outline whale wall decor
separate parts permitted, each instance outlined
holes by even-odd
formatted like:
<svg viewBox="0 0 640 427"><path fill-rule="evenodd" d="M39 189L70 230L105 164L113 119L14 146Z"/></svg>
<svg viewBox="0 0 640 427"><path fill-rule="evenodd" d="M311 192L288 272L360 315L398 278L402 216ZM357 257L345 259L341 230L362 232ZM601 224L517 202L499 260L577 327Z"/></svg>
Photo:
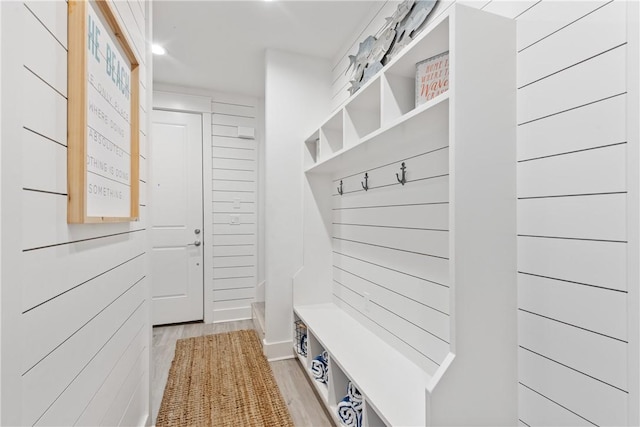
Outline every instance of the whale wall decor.
<svg viewBox="0 0 640 427"><path fill-rule="evenodd" d="M386 23L380 31L377 36L370 35L361 42L355 55L348 55L350 62L345 74L352 72L349 90L351 96L356 92L389 61L395 56L421 32L428 17L434 8L438 0L404 0L398 7L392 16L386 18Z"/></svg>

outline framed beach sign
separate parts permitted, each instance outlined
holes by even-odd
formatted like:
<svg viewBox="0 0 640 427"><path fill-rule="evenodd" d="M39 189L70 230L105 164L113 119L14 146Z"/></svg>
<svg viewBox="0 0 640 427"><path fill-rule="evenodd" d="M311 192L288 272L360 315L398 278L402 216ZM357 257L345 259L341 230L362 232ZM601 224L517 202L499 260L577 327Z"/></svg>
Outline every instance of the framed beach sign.
<svg viewBox="0 0 640 427"><path fill-rule="evenodd" d="M67 223L96 223L136 221L139 214L139 61L116 18L111 1L101 0L96 1L68 0L68 105L67 110L68 142L67 169L68 202Z"/></svg>

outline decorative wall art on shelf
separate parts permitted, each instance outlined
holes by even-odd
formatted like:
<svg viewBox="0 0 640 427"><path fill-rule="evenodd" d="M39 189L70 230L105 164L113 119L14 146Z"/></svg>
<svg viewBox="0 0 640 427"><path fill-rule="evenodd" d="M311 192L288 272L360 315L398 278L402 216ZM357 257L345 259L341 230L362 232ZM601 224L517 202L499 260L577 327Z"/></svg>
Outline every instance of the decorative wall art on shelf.
<svg viewBox="0 0 640 427"><path fill-rule="evenodd" d="M427 59L416 64L416 84L415 103L416 107L423 104L448 90L449 86L449 53L448 51Z"/></svg>
<svg viewBox="0 0 640 427"><path fill-rule="evenodd" d="M355 55L348 55L350 62L345 74L353 69L349 91L351 95L358 91L362 86L382 69L386 64L412 41L417 37L438 0L404 0L398 7L392 17L386 17L386 23L376 36L370 35L359 44L358 51Z"/></svg>
<svg viewBox="0 0 640 427"><path fill-rule="evenodd" d="M67 172L68 200L67 219L68 223L124 222L137 220L139 208L139 61L119 24L110 1L89 2L85 1L69 1L68 8L69 37L68 48L68 160Z"/></svg>

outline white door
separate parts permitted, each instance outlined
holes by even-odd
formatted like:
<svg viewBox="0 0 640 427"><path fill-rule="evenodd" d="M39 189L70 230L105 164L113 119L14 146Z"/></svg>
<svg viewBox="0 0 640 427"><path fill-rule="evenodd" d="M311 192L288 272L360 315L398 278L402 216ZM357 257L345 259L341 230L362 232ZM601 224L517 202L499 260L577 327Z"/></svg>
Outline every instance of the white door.
<svg viewBox="0 0 640 427"><path fill-rule="evenodd" d="M203 242L202 145L202 117L197 114L171 112L154 110L152 135L150 147L151 155L151 237L152 301L153 325L203 320Z"/></svg>

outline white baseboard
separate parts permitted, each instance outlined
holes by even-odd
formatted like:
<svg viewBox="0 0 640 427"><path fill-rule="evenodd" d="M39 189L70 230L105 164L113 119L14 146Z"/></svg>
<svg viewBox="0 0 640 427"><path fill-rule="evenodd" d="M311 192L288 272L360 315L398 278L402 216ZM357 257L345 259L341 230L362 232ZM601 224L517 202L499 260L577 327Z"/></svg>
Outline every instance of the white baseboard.
<svg viewBox="0 0 640 427"><path fill-rule="evenodd" d="M217 323L233 321L242 320L248 320L252 319L251 306L247 307L244 307L228 309L214 310L213 315L213 323Z"/></svg>
<svg viewBox="0 0 640 427"><path fill-rule="evenodd" d="M293 352L293 341L291 340L279 342L270 343L263 339L263 351L268 361L275 361L289 359L294 357Z"/></svg>

